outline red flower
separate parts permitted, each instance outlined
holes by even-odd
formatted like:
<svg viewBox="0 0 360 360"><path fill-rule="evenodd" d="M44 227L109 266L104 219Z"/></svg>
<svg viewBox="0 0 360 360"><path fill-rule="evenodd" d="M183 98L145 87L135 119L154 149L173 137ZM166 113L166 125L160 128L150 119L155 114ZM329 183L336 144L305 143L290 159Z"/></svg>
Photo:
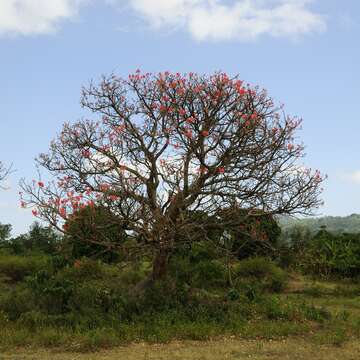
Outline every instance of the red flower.
<svg viewBox="0 0 360 360"><path fill-rule="evenodd" d="M199 173L202 174L206 173L207 172L207 168L203 166L200 166L198 170Z"/></svg>
<svg viewBox="0 0 360 360"><path fill-rule="evenodd" d="M223 167L219 167L217 170L218 173L223 174L225 172L225 168Z"/></svg>
<svg viewBox="0 0 360 360"><path fill-rule="evenodd" d="M186 137L191 139L192 137L192 131L190 130L186 130L184 134Z"/></svg>
<svg viewBox="0 0 360 360"><path fill-rule="evenodd" d="M110 195L109 198L111 201L116 201L120 199L120 197L116 195Z"/></svg>
<svg viewBox="0 0 360 360"><path fill-rule="evenodd" d="M247 93L246 89L242 88L241 87L238 91L238 92L240 95L241 96L247 95L245 94Z"/></svg>
<svg viewBox="0 0 360 360"><path fill-rule="evenodd" d="M189 119L188 117L186 121L189 123L194 123L195 122L195 118L193 117L189 117Z"/></svg>
<svg viewBox="0 0 360 360"><path fill-rule="evenodd" d="M66 216L66 208L65 207L61 207L59 210L60 217L61 215L64 219Z"/></svg>
<svg viewBox="0 0 360 360"><path fill-rule="evenodd" d="M168 108L166 106L162 105L161 104L159 108L160 112L167 112L168 110Z"/></svg>
<svg viewBox="0 0 360 360"><path fill-rule="evenodd" d="M44 183L40 181L39 180L38 185L39 187L43 188L44 187Z"/></svg>
<svg viewBox="0 0 360 360"><path fill-rule="evenodd" d="M109 190L110 186L108 184L104 183L105 184L100 184L100 191L101 191L105 192Z"/></svg>
<svg viewBox="0 0 360 360"><path fill-rule="evenodd" d="M209 135L209 131L205 130L204 130L200 133L205 137L207 137Z"/></svg>
<svg viewBox="0 0 360 360"><path fill-rule="evenodd" d="M83 157L88 158L89 158L91 154L89 150L85 149L87 150L83 150L82 153Z"/></svg>
<svg viewBox="0 0 360 360"><path fill-rule="evenodd" d="M38 215L38 211L34 209L32 211L33 216L37 216Z"/></svg>

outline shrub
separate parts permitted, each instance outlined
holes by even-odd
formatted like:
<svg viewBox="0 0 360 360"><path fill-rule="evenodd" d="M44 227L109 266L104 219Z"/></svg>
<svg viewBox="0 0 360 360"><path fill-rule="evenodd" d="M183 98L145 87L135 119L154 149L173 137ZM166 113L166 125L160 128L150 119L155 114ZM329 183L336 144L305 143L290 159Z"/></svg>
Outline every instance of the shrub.
<svg viewBox="0 0 360 360"><path fill-rule="evenodd" d="M12 255L6 252L2 252L0 255L0 274L4 275L12 281L17 282L22 280L26 277L47 266L47 257L39 255L34 255L20 256Z"/></svg>
<svg viewBox="0 0 360 360"><path fill-rule="evenodd" d="M332 234L324 229L318 232L308 244L302 265L302 268L306 273L327 278L331 276L340 277L357 278L360 274L360 234Z"/></svg>
<svg viewBox="0 0 360 360"><path fill-rule="evenodd" d="M25 287L21 286L20 287L13 289L5 294L1 294L0 299L0 312L3 312L10 321L17 320L22 314L32 310L32 309L36 308L36 302L34 297L31 291Z"/></svg>
<svg viewBox="0 0 360 360"><path fill-rule="evenodd" d="M108 208L101 206L92 207L87 206L78 211L69 218L65 225L66 232L65 241L66 245L70 247L73 258L88 257L93 257L109 263L119 260L120 255L115 246L124 245L127 239L123 224L123 220L118 216L112 213Z"/></svg>
<svg viewBox="0 0 360 360"><path fill-rule="evenodd" d="M285 287L287 283L287 276L285 272L274 264L273 262L265 258L257 257L244 260L235 264L233 271L234 271L234 276L235 282L239 285L244 284L248 285L249 283L254 282L261 285L264 290L275 292L281 292Z"/></svg>

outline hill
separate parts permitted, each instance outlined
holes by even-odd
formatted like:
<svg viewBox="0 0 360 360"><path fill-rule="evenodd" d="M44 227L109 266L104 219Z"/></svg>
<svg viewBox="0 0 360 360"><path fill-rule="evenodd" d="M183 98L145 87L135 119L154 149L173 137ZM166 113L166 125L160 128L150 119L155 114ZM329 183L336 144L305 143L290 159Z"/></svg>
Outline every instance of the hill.
<svg viewBox="0 0 360 360"><path fill-rule="evenodd" d="M279 223L282 229L286 230L295 226L299 226L308 228L311 232L315 232L319 231L324 225L328 231L336 233L360 233L360 214L353 214L345 217L335 216L329 216L313 218L293 219L295 218L283 217L279 218Z"/></svg>

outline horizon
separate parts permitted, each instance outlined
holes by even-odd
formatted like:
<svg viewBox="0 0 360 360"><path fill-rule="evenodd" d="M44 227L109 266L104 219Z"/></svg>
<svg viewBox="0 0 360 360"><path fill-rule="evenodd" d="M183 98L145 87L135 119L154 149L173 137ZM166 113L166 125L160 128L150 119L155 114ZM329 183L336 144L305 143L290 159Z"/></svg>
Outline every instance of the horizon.
<svg viewBox="0 0 360 360"><path fill-rule="evenodd" d="M323 196L325 203L318 216L348 216L360 213L360 172L358 139L360 127L356 105L360 91L360 49L354 45L360 34L360 3L353 0L340 2L333 0L295 0L251 1L169 0L165 3L159 0L112 0L82 1L58 0L50 4L45 0L28 0L17 6L12 1L6 0L0 4L0 50L2 54L0 104L2 109L0 159L5 165L13 164L15 172L11 173L7 181L8 190L0 192L0 223L13 225L13 235L26 232L34 219L30 210L20 209L18 180L36 178L35 156L47 151L51 140L56 137L65 121L73 122L86 115L79 103L81 88L91 80L112 72L124 77L138 68L145 72L176 71L187 73L191 71L208 74L220 70L232 75L239 74L244 81L266 88L277 104L285 103L285 113L304 119L303 129L297 134L306 147L305 164L328 175Z"/></svg>

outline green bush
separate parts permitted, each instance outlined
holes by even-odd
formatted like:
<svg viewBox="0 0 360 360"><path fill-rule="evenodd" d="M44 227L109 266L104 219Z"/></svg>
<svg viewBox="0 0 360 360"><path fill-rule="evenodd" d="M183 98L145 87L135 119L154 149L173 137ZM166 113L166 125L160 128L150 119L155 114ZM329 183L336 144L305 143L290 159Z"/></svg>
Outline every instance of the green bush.
<svg viewBox="0 0 360 360"><path fill-rule="evenodd" d="M284 289L287 284L287 274L281 269L268 259L260 257L256 257L241 261L234 265L233 268L235 282L239 285L245 284L247 286L253 282L261 286L265 290L275 292L280 292Z"/></svg>
<svg viewBox="0 0 360 360"><path fill-rule="evenodd" d="M357 278L360 274L360 234L332 234L324 229L316 234L308 244L306 250L305 255L301 264L301 267L305 273L326 278L332 277L349 278Z"/></svg>
<svg viewBox="0 0 360 360"><path fill-rule="evenodd" d="M0 312L6 315L7 318L12 321L19 319L22 314L32 310L32 309L36 308L36 300L33 294L30 290L23 286L18 287L0 295Z"/></svg>
<svg viewBox="0 0 360 360"><path fill-rule="evenodd" d="M33 255L19 256L10 254L6 252L0 252L0 275L3 275L13 282L17 282L23 280L25 277L30 275L43 268L46 268L48 264L47 261L47 257L40 255Z"/></svg>
<svg viewBox="0 0 360 360"><path fill-rule="evenodd" d="M213 246L209 246L209 244L199 242L186 249L181 249L170 259L170 276L174 278L177 283L187 283L190 287L201 288L206 288L225 287L227 280L227 272L225 264L219 254L215 250Z"/></svg>
<svg viewBox="0 0 360 360"><path fill-rule="evenodd" d="M100 259L105 262L111 263L117 261L121 258L121 254L116 249L117 246L123 246L127 240L127 236L124 229L123 220L119 217L111 212L107 207L101 206L92 207L87 206L78 211L69 218L65 225L66 232L64 245L69 248L73 258L90 257Z"/></svg>

